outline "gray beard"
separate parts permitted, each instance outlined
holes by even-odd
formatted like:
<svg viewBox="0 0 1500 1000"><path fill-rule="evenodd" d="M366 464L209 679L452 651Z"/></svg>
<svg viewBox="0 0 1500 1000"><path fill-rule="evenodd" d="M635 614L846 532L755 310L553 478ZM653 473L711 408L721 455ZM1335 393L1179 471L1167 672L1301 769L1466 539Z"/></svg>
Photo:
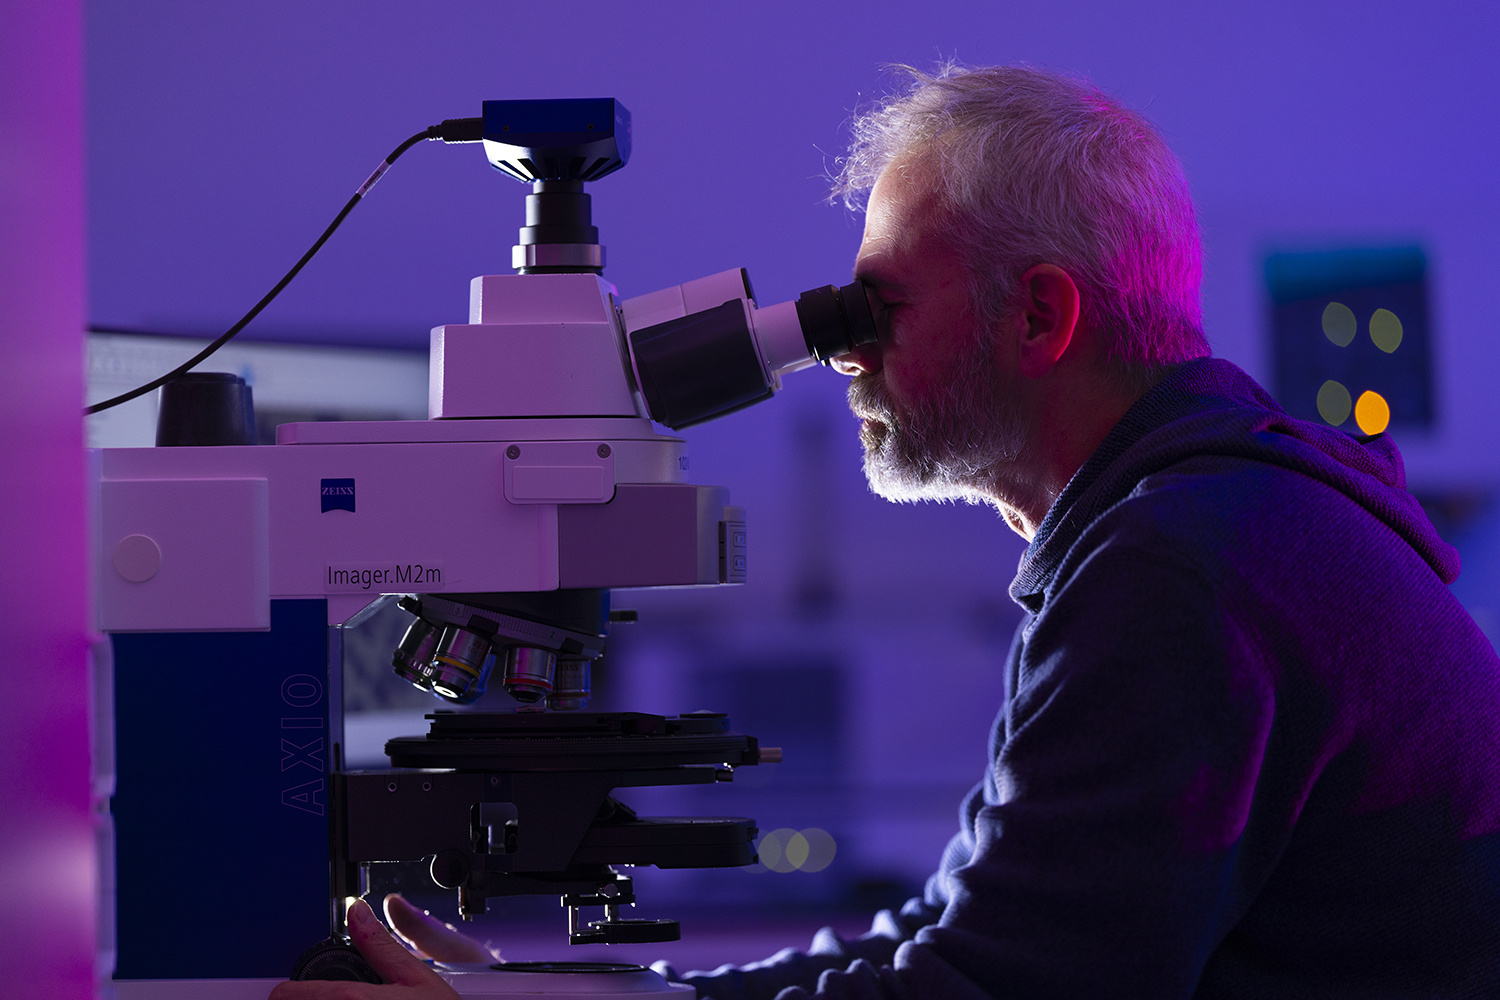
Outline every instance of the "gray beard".
<svg viewBox="0 0 1500 1000"><path fill-rule="evenodd" d="M973 349L956 363L952 379L940 394L899 412L890 397L881 371L858 376L848 386L848 401L853 414L865 420L860 429L866 479L875 494L895 502L963 500L972 503L995 503L996 478L1001 466L1016 462L1025 453L1026 426L1013 395L995 374L988 336L976 337Z"/></svg>

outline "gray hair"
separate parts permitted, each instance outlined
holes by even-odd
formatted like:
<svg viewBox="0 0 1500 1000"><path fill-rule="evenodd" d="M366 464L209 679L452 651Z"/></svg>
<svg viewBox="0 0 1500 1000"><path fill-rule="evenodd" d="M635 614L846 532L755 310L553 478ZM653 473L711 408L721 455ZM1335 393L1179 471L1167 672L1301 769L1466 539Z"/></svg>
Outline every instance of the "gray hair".
<svg viewBox="0 0 1500 1000"><path fill-rule="evenodd" d="M1038 263L1051 263L1066 270L1079 286L1084 316L1099 331L1104 358L1133 384L1148 386L1170 365L1211 353L1201 327L1202 246L1195 211L1180 162L1150 122L1087 82L1028 67L963 68L949 63L930 75L905 65L893 68L911 79L911 88L855 118L850 152L840 162L832 193L852 209L862 210L879 174L892 163L920 162L935 168L938 201L945 212L946 239L968 262L972 305L983 322L996 323L1012 311L1021 273Z"/></svg>

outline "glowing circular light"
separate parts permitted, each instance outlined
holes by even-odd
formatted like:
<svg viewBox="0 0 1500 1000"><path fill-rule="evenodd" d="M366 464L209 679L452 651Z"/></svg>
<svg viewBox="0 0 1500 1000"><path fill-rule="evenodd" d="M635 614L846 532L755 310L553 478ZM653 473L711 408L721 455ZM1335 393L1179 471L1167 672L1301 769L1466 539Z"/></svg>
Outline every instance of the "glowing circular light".
<svg viewBox="0 0 1500 1000"><path fill-rule="evenodd" d="M1335 427L1340 425L1348 419L1352 408L1352 400L1348 389L1337 381L1329 380L1322 385L1317 394L1316 403L1319 414L1327 423Z"/></svg>
<svg viewBox="0 0 1500 1000"><path fill-rule="evenodd" d="M837 852L837 846L833 837L824 830L817 828L810 828L800 832L808 845L808 857L799 868L806 872L818 872L828 867L832 862Z"/></svg>
<svg viewBox="0 0 1500 1000"><path fill-rule="evenodd" d="M794 839L801 836L796 831L786 828L780 828L762 836L758 849L760 863L770 870L779 873L789 873L797 869L788 856L788 849Z"/></svg>
<svg viewBox="0 0 1500 1000"><path fill-rule="evenodd" d="M831 864L837 852L837 846L833 837L822 829L815 828L799 831L788 828L780 828L763 835L757 847L759 863L750 870L768 870L784 874L796 871L820 872Z"/></svg>
<svg viewBox="0 0 1500 1000"><path fill-rule="evenodd" d="M1356 422L1362 432L1367 435L1376 435L1386 430L1390 421L1390 409L1386 400L1379 394L1373 391L1363 392L1354 406L1354 413Z"/></svg>
<svg viewBox="0 0 1500 1000"><path fill-rule="evenodd" d="M796 832L789 839L784 849L784 856L787 863L794 869L802 869L808 860L810 852L810 845L802 832Z"/></svg>
<svg viewBox="0 0 1500 1000"><path fill-rule="evenodd" d="M1400 345L1403 338L1403 326L1398 316L1389 310L1382 308L1376 310L1370 320L1369 327L1371 339L1380 350L1388 354L1393 353Z"/></svg>
<svg viewBox="0 0 1500 1000"><path fill-rule="evenodd" d="M757 850L760 864L773 871L783 861L780 839L775 832L764 834L760 841Z"/></svg>
<svg viewBox="0 0 1500 1000"><path fill-rule="evenodd" d="M1347 306L1338 302L1330 302L1325 308L1322 315L1322 328L1325 335L1331 342L1340 347L1346 347L1351 344L1357 334L1357 320L1352 310Z"/></svg>

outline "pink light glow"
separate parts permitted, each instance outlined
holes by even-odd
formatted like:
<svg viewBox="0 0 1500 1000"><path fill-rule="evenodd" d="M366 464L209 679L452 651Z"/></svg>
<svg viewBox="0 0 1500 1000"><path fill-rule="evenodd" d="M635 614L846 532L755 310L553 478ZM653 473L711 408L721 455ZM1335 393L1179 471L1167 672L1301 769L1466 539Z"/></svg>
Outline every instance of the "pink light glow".
<svg viewBox="0 0 1500 1000"><path fill-rule="evenodd" d="M0 10L0 338L0 443L0 481L4 497L2 606L9 611L0 681L0 878L8 899L0 923L0 991L9 997L84 998L93 994L96 868L90 805L87 660L87 538L81 417L84 271L81 5L74 0L6 0Z"/></svg>

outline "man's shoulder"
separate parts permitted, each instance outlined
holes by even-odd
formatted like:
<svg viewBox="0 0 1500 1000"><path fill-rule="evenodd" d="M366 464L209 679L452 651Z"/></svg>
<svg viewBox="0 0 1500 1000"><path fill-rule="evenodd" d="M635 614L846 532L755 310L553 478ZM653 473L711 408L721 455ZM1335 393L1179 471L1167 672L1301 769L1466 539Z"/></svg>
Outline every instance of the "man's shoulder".
<svg viewBox="0 0 1500 1000"><path fill-rule="evenodd" d="M1110 542L1193 548L1206 544L1253 544L1261 533L1284 534L1322 518L1347 518L1358 512L1370 517L1357 503L1327 483L1284 467L1237 456L1206 454L1187 457L1142 477L1123 498L1101 513L1079 533L1079 543L1089 547Z"/></svg>
<svg viewBox="0 0 1500 1000"><path fill-rule="evenodd" d="M1421 559L1374 514L1330 484L1288 468L1243 457L1208 454L1188 457L1143 477L1130 492L1083 527L1057 571L1059 584L1110 550L1112 564L1144 563L1173 565L1209 586L1234 587L1251 577L1300 572L1298 566L1316 574L1345 560L1351 549L1369 548L1371 541L1402 562Z"/></svg>

